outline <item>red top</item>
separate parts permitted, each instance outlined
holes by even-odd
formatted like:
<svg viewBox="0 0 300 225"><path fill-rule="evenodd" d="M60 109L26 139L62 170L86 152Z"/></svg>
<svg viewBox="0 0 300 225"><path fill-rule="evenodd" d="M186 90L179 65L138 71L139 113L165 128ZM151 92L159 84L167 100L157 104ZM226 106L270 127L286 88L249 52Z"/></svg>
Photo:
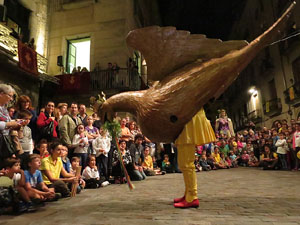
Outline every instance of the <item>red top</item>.
<svg viewBox="0 0 300 225"><path fill-rule="evenodd" d="M41 112L38 117L37 122L38 129L39 128L41 128L46 126L49 125L52 120L49 118L47 118L44 112ZM57 125L58 127L58 123L55 119L53 122L54 122L53 125L54 125L53 128L53 137L57 138L58 136L56 130Z"/></svg>

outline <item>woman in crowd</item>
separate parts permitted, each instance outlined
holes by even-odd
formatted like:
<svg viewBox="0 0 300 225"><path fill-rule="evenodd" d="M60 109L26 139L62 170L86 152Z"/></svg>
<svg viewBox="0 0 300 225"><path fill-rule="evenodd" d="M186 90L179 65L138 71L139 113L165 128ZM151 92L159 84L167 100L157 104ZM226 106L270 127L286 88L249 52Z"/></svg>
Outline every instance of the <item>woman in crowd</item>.
<svg viewBox="0 0 300 225"><path fill-rule="evenodd" d="M32 134L32 139L35 140L36 140L37 136L37 114L33 107L32 106L32 102L29 96L24 95L20 95L18 99L15 106L16 111L14 115L14 118L18 118L18 114L20 111L27 110L31 112L32 116L30 122L28 126L31 130Z"/></svg>
<svg viewBox="0 0 300 225"><path fill-rule="evenodd" d="M260 157L260 166L262 166L264 170L270 170L275 169L276 165L277 167L278 160L277 155L275 153L271 152L270 146L269 145L265 145L264 148L264 152Z"/></svg>
<svg viewBox="0 0 300 225"><path fill-rule="evenodd" d="M5 139L9 138L9 133L10 129L17 129L21 127L20 123L16 121L12 121L7 110L7 104L11 101L13 100L15 92L13 88L9 85L4 84L0 84L0 170L3 166L3 162L5 159L17 154L17 152L15 151L10 151L7 147Z"/></svg>
<svg viewBox="0 0 300 225"><path fill-rule="evenodd" d="M124 173L122 172L120 159L118 150L117 149L113 151L112 170L112 174L115 178L115 183L123 183L125 182ZM134 169L132 158L130 153L128 149L126 149L126 141L124 140L120 140L119 143L120 150L122 155L121 156L123 162L127 170L128 174L132 174Z"/></svg>
<svg viewBox="0 0 300 225"><path fill-rule="evenodd" d="M49 101L45 107L45 112L41 112L38 117L37 121L37 125L40 130L40 135L39 140L43 138L50 142L58 138L57 129L58 123L55 117L54 112L55 104L53 103L55 102Z"/></svg>

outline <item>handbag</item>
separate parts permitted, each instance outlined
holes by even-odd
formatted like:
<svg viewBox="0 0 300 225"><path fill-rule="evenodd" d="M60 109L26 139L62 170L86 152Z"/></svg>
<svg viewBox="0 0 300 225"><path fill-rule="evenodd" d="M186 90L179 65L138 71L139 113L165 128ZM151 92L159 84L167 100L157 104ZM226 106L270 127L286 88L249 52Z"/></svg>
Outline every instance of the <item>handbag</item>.
<svg viewBox="0 0 300 225"><path fill-rule="evenodd" d="M41 137L51 137L53 136L54 124L52 120L48 125L41 128L40 127L40 131Z"/></svg>
<svg viewBox="0 0 300 225"><path fill-rule="evenodd" d="M17 154L17 150L16 150L13 142L10 135L3 135L1 132L0 135L0 162L6 159L7 158L11 157L12 155Z"/></svg>

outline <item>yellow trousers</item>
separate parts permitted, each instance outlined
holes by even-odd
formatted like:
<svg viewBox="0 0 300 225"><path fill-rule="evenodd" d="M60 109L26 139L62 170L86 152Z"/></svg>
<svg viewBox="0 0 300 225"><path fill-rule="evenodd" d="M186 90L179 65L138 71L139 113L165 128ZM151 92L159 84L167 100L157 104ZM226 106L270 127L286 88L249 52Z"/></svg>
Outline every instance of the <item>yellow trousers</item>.
<svg viewBox="0 0 300 225"><path fill-rule="evenodd" d="M197 195L197 179L195 171L195 167L194 163L195 157L195 145L191 144L181 144L177 145L178 150L178 154L177 158L178 162L178 165L183 174L185 186L185 200L188 202L192 202L193 200L198 198Z"/></svg>
<svg viewBox="0 0 300 225"><path fill-rule="evenodd" d="M196 177L194 161L195 159L195 145L201 145L215 141L215 135L210 123L207 119L205 113L202 108L185 126L182 132L179 136L175 142L178 150L178 155L177 159L178 161L178 165L183 174L185 185L185 199L187 202L191 202L195 199L197 199L197 177Z"/></svg>

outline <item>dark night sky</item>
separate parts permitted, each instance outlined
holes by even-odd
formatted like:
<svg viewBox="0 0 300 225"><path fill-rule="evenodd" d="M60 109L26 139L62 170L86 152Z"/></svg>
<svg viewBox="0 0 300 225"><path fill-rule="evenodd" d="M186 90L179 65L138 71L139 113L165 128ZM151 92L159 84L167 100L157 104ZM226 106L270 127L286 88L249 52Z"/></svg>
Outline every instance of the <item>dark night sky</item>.
<svg viewBox="0 0 300 225"><path fill-rule="evenodd" d="M211 38L219 38L223 40L227 40L227 37L235 20L239 19L241 12L245 5L246 1L244 0L158 0L163 26L174 26L178 29L183 30L187 30L192 33L205 34Z"/></svg>

